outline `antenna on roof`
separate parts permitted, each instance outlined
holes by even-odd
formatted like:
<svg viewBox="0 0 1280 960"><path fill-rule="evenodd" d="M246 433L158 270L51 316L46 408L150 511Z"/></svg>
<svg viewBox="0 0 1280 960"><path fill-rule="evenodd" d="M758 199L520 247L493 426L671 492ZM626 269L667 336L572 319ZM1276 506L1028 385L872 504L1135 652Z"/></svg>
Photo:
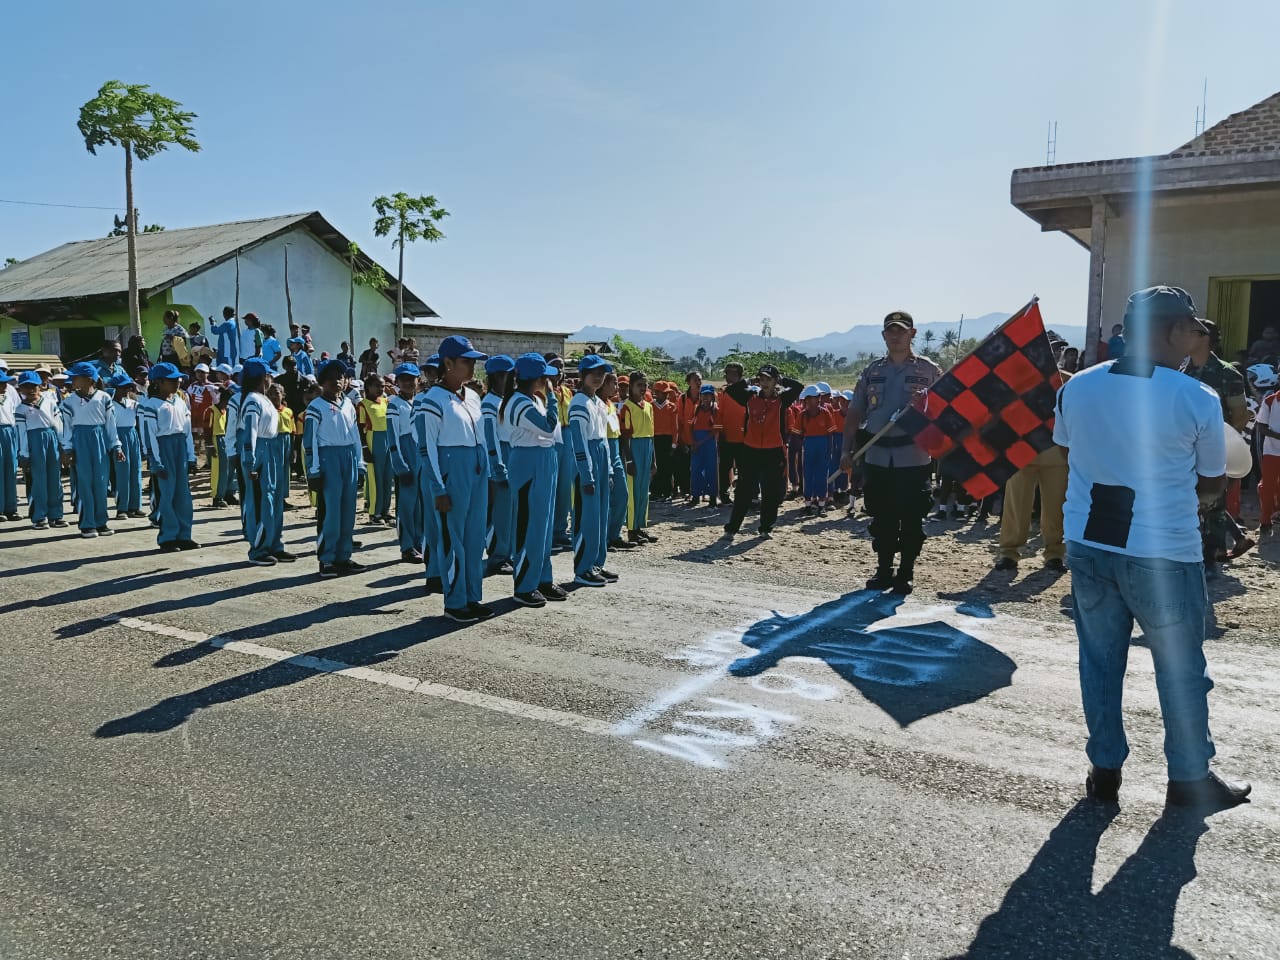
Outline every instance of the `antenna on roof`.
<svg viewBox="0 0 1280 960"><path fill-rule="evenodd" d="M1056 161L1057 129L1058 125L1056 120L1049 123L1046 144L1046 156L1045 165L1050 166L1054 165Z"/></svg>
<svg viewBox="0 0 1280 960"><path fill-rule="evenodd" d="M1199 136L1204 132L1207 122L1207 77L1205 77L1202 98L1202 104L1197 107L1197 111L1195 131L1195 136Z"/></svg>

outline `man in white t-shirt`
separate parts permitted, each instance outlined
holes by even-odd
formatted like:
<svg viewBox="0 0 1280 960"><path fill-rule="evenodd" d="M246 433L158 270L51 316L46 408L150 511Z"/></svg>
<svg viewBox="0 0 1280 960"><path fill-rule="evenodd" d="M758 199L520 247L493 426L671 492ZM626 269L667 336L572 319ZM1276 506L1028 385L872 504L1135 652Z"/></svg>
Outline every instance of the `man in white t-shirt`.
<svg viewBox="0 0 1280 960"><path fill-rule="evenodd" d="M1059 392L1054 440L1068 451L1069 477L1064 519L1079 647L1082 696L1089 736L1086 751L1092 765L1085 785L1091 797L1115 802L1128 749L1121 708L1124 677L1133 625L1136 620L1152 653L1163 718L1169 779L1167 803L1209 811L1243 802L1251 787L1225 781L1208 767L1215 750L1209 729L1207 695L1212 686L1203 652L1207 606L1198 506L1219 496L1225 487L1225 436L1220 402L1213 390L1178 371L1196 337L1204 330L1189 294L1178 287L1158 286L1139 291L1129 299L1124 324L1128 335L1126 357L1094 366L1074 376Z"/></svg>
<svg viewBox="0 0 1280 960"><path fill-rule="evenodd" d="M1260 509L1260 531L1264 534L1272 533L1274 517L1280 510L1280 392L1275 392L1274 376L1269 376L1266 381L1268 392L1261 401L1255 420L1255 429L1261 461L1261 477L1258 489ZM1258 379L1257 384L1261 386L1265 382Z"/></svg>

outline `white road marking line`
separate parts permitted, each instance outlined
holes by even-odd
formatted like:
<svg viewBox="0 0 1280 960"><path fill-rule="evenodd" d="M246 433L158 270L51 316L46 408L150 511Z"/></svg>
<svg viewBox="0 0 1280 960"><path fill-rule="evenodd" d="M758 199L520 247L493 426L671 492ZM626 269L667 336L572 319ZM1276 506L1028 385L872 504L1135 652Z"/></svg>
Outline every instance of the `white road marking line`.
<svg viewBox="0 0 1280 960"><path fill-rule="evenodd" d="M181 629L136 618L107 615L101 619L133 629L194 644L206 644L222 649L315 671L394 688L422 696L459 703L528 720L534 720L600 736L612 736L612 725L606 721L402 675L266 646Z"/></svg>

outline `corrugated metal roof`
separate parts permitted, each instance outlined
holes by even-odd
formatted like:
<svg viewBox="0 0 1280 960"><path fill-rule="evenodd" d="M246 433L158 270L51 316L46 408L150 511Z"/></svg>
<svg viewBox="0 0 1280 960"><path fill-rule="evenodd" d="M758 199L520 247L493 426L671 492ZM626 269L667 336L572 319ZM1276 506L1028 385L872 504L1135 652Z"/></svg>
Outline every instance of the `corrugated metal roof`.
<svg viewBox="0 0 1280 960"><path fill-rule="evenodd" d="M302 224L340 256L346 257L347 240L316 211L268 218L140 234L136 236L138 283L143 294L153 294L262 242ZM127 237L115 237L69 243L0 270L0 304L55 300L125 293L128 289ZM405 309L410 316L437 317L431 307L405 289ZM394 283L388 292L394 298Z"/></svg>

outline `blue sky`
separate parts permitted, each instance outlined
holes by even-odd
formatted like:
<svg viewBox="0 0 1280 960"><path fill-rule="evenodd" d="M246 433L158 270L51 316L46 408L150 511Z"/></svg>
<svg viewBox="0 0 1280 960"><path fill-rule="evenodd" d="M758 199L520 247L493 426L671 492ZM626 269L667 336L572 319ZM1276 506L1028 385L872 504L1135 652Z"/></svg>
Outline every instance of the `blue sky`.
<svg viewBox="0 0 1280 960"><path fill-rule="evenodd" d="M371 198L382 192L434 193L451 212L441 244L409 247L406 281L451 323L573 331L585 324L725 333L758 329L761 316L772 316L775 336L797 339L872 321L899 307L927 322L1014 308L1038 292L1048 324L1082 324L1087 286L1087 253L1062 235L1044 235L1007 202L1010 169L1044 163L1046 122L1059 121L1058 162L1165 152L1190 138L1205 76L1211 123L1280 90L1274 47L1280 28L1280 4L1082 0L1073 4L704 0L496 2L229 0L208 4L73 1L6 10L7 141L0 167L0 199L124 207L122 163L115 152L88 155L74 125L79 107L107 78L147 83L198 113L199 155L169 152L136 167L142 221L177 227L316 209L388 266L395 262L389 244L372 236ZM28 256L68 240L106 235L113 213L0 204L0 256Z"/></svg>

